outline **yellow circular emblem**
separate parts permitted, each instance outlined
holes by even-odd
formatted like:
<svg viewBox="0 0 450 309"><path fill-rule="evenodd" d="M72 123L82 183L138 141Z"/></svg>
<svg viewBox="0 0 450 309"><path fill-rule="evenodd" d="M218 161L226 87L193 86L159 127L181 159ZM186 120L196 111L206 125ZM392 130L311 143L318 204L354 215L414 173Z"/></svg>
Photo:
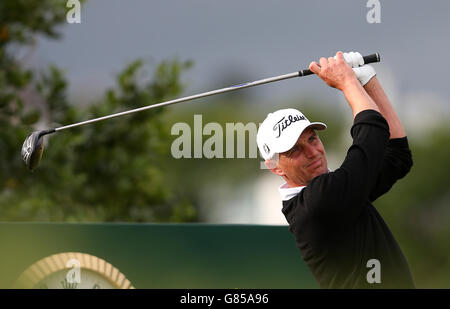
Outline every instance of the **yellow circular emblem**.
<svg viewBox="0 0 450 309"><path fill-rule="evenodd" d="M115 267L106 261L95 256L83 253L71 252L66 252L52 255L42 259L27 268L19 277L16 281L13 287L25 289L35 288L50 289L134 289L129 280Z"/></svg>

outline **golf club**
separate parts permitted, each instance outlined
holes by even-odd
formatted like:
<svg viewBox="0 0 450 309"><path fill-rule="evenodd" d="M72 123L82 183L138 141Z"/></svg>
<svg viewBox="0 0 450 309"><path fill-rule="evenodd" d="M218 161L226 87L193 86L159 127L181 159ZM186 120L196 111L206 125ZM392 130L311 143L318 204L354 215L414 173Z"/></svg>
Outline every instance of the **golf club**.
<svg viewBox="0 0 450 309"><path fill-rule="evenodd" d="M109 115L52 129L37 131L30 134L24 141L21 152L22 158L29 170L32 171L38 166L42 156L44 148L44 136L56 132L66 129L84 125L129 114L177 103L184 102L200 98L214 95L236 90L255 86L292 78L305 76L315 74L308 69L268 78L232 86L198 94L163 102ZM381 57L376 53L367 56L363 56L364 64L379 62Z"/></svg>

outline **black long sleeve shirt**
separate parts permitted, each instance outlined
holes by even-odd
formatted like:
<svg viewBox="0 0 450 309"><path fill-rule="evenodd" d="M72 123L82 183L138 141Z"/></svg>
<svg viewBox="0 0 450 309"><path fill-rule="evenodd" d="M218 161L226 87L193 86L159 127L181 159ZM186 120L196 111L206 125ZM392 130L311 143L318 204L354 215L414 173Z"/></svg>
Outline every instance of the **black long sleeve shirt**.
<svg viewBox="0 0 450 309"><path fill-rule="evenodd" d="M353 142L341 167L334 171L314 177L300 193L283 203L282 211L288 221L290 230L294 235L302 257L318 282L321 288L414 288L413 280L406 259L390 230L371 202L390 190L393 184L408 173L412 165L412 160L406 137L389 140L389 127L382 115L374 110L364 110L356 116L351 131ZM369 283L367 276L373 265L367 263L375 258L379 263L380 283Z"/></svg>

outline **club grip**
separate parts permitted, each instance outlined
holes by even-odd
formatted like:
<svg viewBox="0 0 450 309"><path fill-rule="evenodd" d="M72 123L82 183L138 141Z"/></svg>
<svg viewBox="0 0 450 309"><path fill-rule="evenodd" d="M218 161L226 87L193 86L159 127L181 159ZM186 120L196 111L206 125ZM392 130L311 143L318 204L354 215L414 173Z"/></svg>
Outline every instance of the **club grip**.
<svg viewBox="0 0 450 309"><path fill-rule="evenodd" d="M380 62L380 57L379 53L376 53L365 56L363 56L364 64L374 63L376 62ZM300 70L299 72L299 76L303 76L310 75L314 74L311 70L307 69L303 70Z"/></svg>
<svg viewBox="0 0 450 309"><path fill-rule="evenodd" d="M380 62L380 57L379 53L375 53L370 55L364 56L363 55L364 64L374 63L376 62Z"/></svg>

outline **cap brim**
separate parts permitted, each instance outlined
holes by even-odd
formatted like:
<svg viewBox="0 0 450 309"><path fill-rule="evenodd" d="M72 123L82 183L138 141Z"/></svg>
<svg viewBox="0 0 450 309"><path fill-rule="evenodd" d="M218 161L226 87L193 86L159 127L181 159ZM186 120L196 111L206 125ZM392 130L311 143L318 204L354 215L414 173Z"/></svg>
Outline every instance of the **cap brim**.
<svg viewBox="0 0 450 309"><path fill-rule="evenodd" d="M305 128L305 129L310 127L317 130L325 130L327 128L326 124L319 122L312 122L310 125Z"/></svg>
<svg viewBox="0 0 450 309"><path fill-rule="evenodd" d="M276 149L275 152L278 153L282 153L288 151L296 144L298 139L304 131L308 128L312 128L316 130L324 130L327 128L326 124L319 122L312 122L301 131L299 133L295 139L292 139L292 142L286 145L283 145L284 147L280 149Z"/></svg>

